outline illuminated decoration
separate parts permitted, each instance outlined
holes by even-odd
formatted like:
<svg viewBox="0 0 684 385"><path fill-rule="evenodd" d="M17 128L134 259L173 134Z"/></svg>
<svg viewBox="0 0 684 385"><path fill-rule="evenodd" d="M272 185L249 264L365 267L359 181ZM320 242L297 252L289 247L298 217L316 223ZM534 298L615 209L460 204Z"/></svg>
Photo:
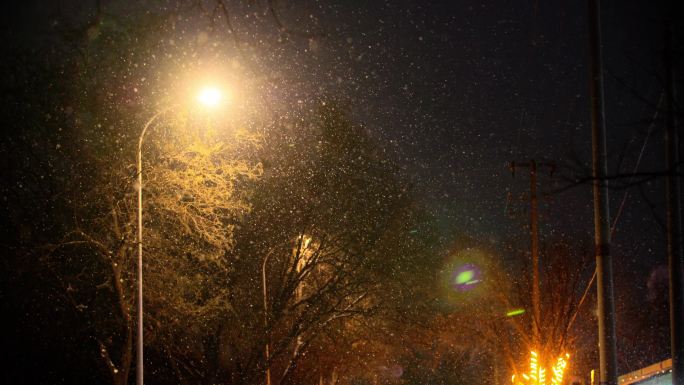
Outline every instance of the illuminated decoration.
<svg viewBox="0 0 684 385"><path fill-rule="evenodd" d="M565 356L559 357L555 364L554 364L552 368L553 374L552 381L552 385L561 385L563 380L564 373L567 366L567 359L569 359L569 355L565 353Z"/></svg>
<svg viewBox="0 0 684 385"><path fill-rule="evenodd" d="M535 351L530 351L530 360L529 373L521 373L522 381L516 381L518 376L514 375L511 377L513 385L561 385L563 382L564 375L569 359L569 354L566 354L558 358L551 368L550 373L550 384L547 380L547 374L549 371L541 365L538 353Z"/></svg>
<svg viewBox="0 0 684 385"><path fill-rule="evenodd" d="M508 317L512 317L524 314L525 313L525 309L520 308L518 309L514 309L507 312L506 315Z"/></svg>
<svg viewBox="0 0 684 385"><path fill-rule="evenodd" d="M481 274L479 270L475 265L471 264L465 264L460 267L453 272L451 278L451 286L455 289L459 291L466 291L472 289L477 284L481 281Z"/></svg>

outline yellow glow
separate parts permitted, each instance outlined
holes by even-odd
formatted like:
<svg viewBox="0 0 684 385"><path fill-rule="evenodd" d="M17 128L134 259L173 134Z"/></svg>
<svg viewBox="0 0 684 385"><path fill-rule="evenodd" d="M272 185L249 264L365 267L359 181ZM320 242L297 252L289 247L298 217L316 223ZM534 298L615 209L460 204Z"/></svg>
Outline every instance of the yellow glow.
<svg viewBox="0 0 684 385"><path fill-rule="evenodd" d="M218 88L214 87L204 87L200 92L198 96L198 101L203 105L209 107L214 107L218 105L222 101L223 97L222 93Z"/></svg>
<svg viewBox="0 0 684 385"><path fill-rule="evenodd" d="M569 359L569 354L565 354L565 357L561 356L554 365L552 369L553 371L552 385L558 385L562 384L565 369L567 365L567 359Z"/></svg>
<svg viewBox="0 0 684 385"><path fill-rule="evenodd" d="M522 373L522 377L525 382L515 382L515 374L512 378L512 381L518 385L547 385L547 369L540 365L539 357L537 351L530 351L530 360L529 373ZM558 358L551 368L550 372L551 374L551 380L550 385L561 385L563 382L564 373L568 363L569 358L569 354L565 354Z"/></svg>
<svg viewBox="0 0 684 385"><path fill-rule="evenodd" d="M530 364L530 377L532 380L534 385L535 384L539 384L541 383L539 374L538 355L535 351L531 351Z"/></svg>

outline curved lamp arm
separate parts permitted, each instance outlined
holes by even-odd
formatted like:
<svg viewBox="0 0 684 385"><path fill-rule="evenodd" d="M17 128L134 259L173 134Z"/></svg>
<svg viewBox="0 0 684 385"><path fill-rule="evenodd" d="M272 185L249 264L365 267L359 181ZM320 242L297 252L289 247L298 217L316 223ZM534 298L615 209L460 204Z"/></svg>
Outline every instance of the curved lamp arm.
<svg viewBox="0 0 684 385"><path fill-rule="evenodd" d="M139 137L137 156L138 198L138 238L137 242L138 246L138 260L137 279L138 283L137 310L137 352L136 375L136 381L137 385L143 385L143 270L143 245L142 198L142 147L144 137L148 129L156 119L177 106L173 105L161 110L151 117L144 126Z"/></svg>

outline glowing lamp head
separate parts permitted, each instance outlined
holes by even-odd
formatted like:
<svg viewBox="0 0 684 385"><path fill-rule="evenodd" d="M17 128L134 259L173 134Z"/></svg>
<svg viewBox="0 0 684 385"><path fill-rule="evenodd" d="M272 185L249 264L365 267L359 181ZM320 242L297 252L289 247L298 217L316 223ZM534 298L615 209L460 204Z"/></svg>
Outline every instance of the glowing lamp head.
<svg viewBox="0 0 684 385"><path fill-rule="evenodd" d="M218 105L223 99L221 91L217 88L213 87L204 87L198 95L198 99L199 103L207 107L214 107Z"/></svg>

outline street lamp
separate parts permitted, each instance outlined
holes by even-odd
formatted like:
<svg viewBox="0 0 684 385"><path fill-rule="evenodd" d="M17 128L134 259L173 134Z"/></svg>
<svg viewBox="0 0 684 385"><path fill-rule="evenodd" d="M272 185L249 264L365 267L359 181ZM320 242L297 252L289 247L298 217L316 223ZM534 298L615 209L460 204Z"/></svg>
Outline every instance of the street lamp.
<svg viewBox="0 0 684 385"><path fill-rule="evenodd" d="M148 120L139 136L137 156L138 196L138 259L137 280L138 284L137 309L137 354L136 381L137 385L143 385L143 280L143 223L142 219L143 209L143 201L142 194L143 190L142 167L142 147L144 138L146 133L153 123L161 116L167 112L177 108L176 104L159 111ZM218 88L212 87L205 87L200 92L197 99L199 103L207 107L215 107L222 101L222 94Z"/></svg>
<svg viewBox="0 0 684 385"><path fill-rule="evenodd" d="M266 333L266 341L264 350L265 356L265 366L266 372L265 385L271 385L270 354L270 348L271 340L270 340L268 300L267 271L267 265L270 257L276 249L273 249L264 256L262 263L262 282L264 318L264 325ZM292 250L294 259L298 253L305 252L309 247L313 237L303 234L297 238L297 246ZM306 260L300 259L297 263L295 268L297 273L299 274L306 264ZM300 284L299 283L295 291L296 299L298 302L301 298L302 293ZM297 335L297 343L299 347L301 344L301 336Z"/></svg>
<svg viewBox="0 0 684 385"><path fill-rule="evenodd" d="M205 106L210 107L214 107L220 103L223 98L221 91L217 88L213 87L205 87L199 92L198 97L198 101Z"/></svg>

